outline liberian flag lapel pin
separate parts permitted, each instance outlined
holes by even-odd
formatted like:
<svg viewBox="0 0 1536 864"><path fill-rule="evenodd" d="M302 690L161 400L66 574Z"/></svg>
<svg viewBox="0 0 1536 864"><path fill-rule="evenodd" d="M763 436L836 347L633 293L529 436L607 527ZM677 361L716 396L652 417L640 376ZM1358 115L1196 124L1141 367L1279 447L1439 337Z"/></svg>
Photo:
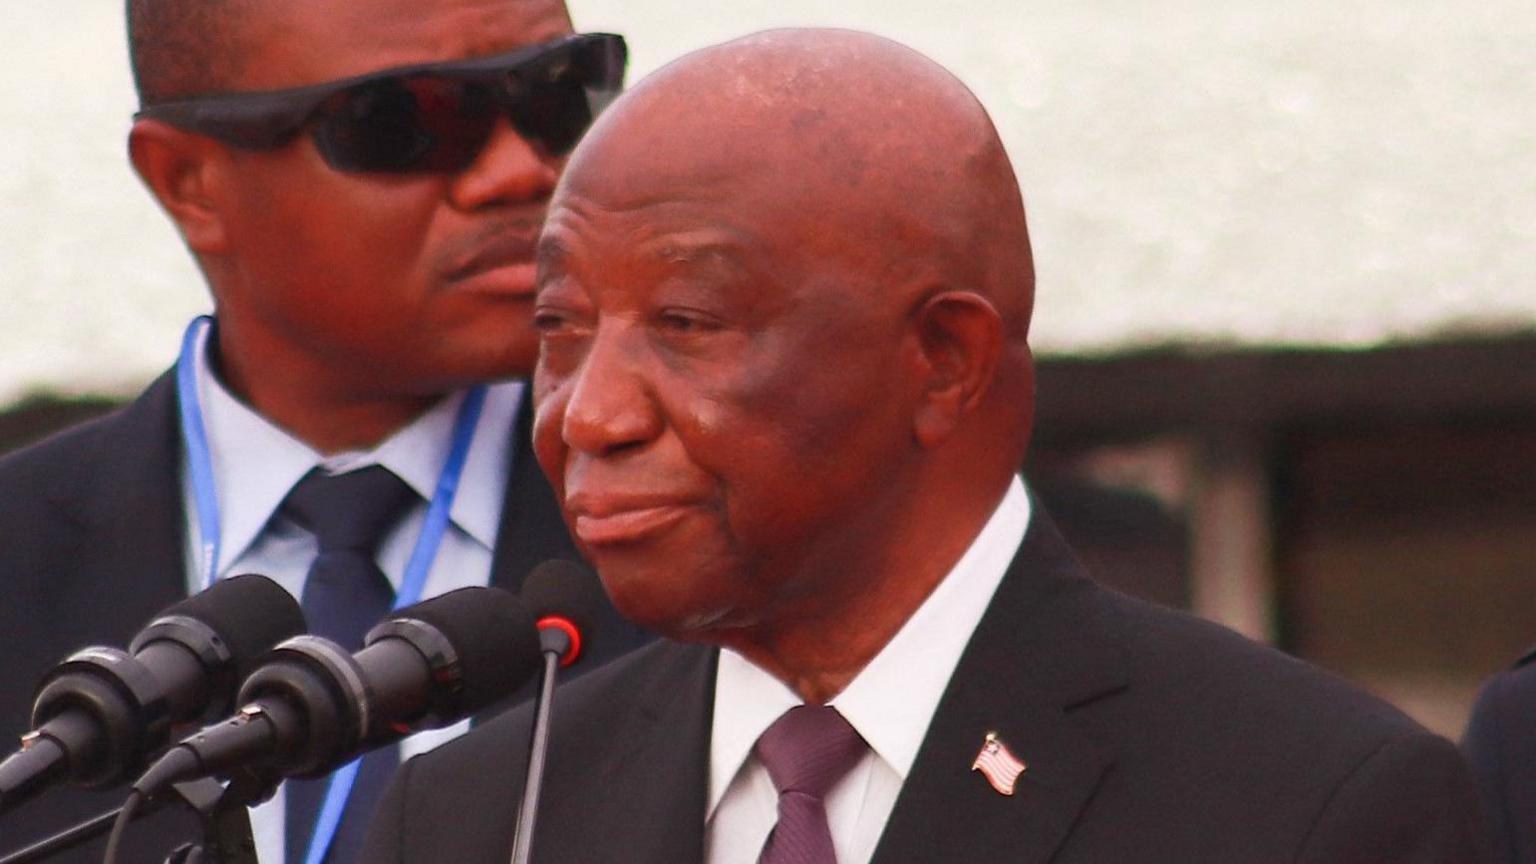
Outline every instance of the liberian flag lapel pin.
<svg viewBox="0 0 1536 864"><path fill-rule="evenodd" d="M998 737L996 732L988 732L971 770L981 772L996 792L1009 796L1014 794L1017 779L1027 768L1026 763L1014 755Z"/></svg>

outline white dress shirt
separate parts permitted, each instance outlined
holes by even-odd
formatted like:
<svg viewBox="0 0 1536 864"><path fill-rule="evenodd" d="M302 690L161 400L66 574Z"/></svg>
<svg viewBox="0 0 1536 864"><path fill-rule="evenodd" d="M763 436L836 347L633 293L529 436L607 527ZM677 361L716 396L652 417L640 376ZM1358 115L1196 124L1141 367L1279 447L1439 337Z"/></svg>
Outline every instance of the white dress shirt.
<svg viewBox="0 0 1536 864"><path fill-rule="evenodd" d="M965 648L1022 541L1030 519L1030 501L1021 480L1015 477L997 508L963 556L894 637L830 704L838 710L871 747L858 764L833 787L825 802L838 864L868 864L939 702ZM777 793L765 768L752 752L757 739L781 714L803 702L795 692L733 651L722 649L718 664L711 738L704 860L708 864L754 864L777 818Z"/></svg>
<svg viewBox="0 0 1536 864"><path fill-rule="evenodd" d="M220 521L218 578L253 572L270 577L299 599L318 547L313 535L277 512L284 499L296 483L318 465L335 474L375 464L385 466L407 483L421 498L382 542L376 561L397 592L451 447L453 426L465 393L453 394L370 451L323 456L234 397L208 368L205 355L208 327L197 350L196 381L209 448ZM490 385L450 513L450 521L424 586L423 597L435 596L457 588L488 585L496 537L511 466L511 441L525 382L516 380ZM284 864L284 796L281 787L274 798L251 811L258 856L262 864ZM181 476L186 526L186 567L189 595L204 588L199 524L189 465L184 451ZM420 733L401 743L402 760L438 745L467 730L467 721L448 728Z"/></svg>

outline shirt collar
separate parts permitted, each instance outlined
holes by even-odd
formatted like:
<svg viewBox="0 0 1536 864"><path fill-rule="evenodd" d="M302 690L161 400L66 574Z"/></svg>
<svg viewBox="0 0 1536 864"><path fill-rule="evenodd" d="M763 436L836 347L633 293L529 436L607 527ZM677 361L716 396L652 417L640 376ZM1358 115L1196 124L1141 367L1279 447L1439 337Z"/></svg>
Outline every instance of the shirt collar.
<svg viewBox="0 0 1536 864"><path fill-rule="evenodd" d="M450 520L484 547L493 550L511 461L510 442L525 385L521 379L490 386L476 429L450 513ZM336 454L319 462L331 473L340 473L374 464L382 465L405 481L425 501L432 500L451 449L454 424L467 393L461 391L448 397L413 422L390 437L372 451Z"/></svg>
<svg viewBox="0 0 1536 864"><path fill-rule="evenodd" d="M962 557L896 635L831 703L868 743L872 751L905 780L954 669L1022 541L1031 517L1030 500L1021 480L1015 476L999 505ZM712 816L734 777L747 762L757 739L784 711L803 703L797 693L732 650L722 648L717 669L711 748L708 816Z"/></svg>
<svg viewBox="0 0 1536 864"><path fill-rule="evenodd" d="M206 349L209 328L204 328L195 371L205 430L207 434L221 526L221 577L258 538L293 486L317 465L335 473L379 463L390 470L414 489L424 502L431 500L451 445L452 428L465 393L454 393L372 450L342 453L326 457L265 418L229 392L208 367ZM489 550L494 546L511 458L510 443L526 382L520 379L490 386L449 517L453 524Z"/></svg>

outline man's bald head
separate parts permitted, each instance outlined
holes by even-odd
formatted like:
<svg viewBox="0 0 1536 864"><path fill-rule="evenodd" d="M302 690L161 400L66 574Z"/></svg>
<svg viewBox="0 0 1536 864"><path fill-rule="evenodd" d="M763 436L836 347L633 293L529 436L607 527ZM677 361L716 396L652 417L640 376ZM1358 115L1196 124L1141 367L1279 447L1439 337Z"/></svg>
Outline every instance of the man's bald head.
<svg viewBox="0 0 1536 864"><path fill-rule="evenodd" d="M952 285L981 292L999 307L1012 338L1022 341L1027 331L1033 295L1033 268L1022 202L1008 157L987 114L971 92L947 70L906 46L869 34L840 30L778 30L757 34L690 54L643 80L604 115L570 163L566 194L660 196L710 194L709 186L719 182L767 184L790 193L780 201L806 219L813 243L820 239L840 244L844 253L880 259L894 269L879 276L915 276L917 268L929 268Z"/></svg>
<svg viewBox="0 0 1536 864"><path fill-rule="evenodd" d="M843 31L799 30L763 33L687 56L646 79L612 105L569 161L544 230L536 317L543 335L535 380L537 456L564 503L566 516L621 612L670 636L732 644L811 698L835 691L899 626L974 540L1021 464L1032 417L1033 376L1026 342L1033 280L1023 208L1015 179L995 129L973 95L949 73L909 49L876 37ZM794 634L844 633L846 620L861 621L859 633L836 647ZM794 643L816 656L794 659Z"/></svg>

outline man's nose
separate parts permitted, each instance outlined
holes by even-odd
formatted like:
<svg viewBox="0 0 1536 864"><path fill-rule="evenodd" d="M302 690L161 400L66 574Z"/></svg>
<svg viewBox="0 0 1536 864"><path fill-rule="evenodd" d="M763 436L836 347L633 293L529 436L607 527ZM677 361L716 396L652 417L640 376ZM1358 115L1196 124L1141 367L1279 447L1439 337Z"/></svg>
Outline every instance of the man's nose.
<svg viewBox="0 0 1536 864"><path fill-rule="evenodd" d="M560 431L565 442L573 450L601 456L615 455L643 447L661 433L664 423L656 401L653 387L641 358L625 344L620 325L601 325L569 388Z"/></svg>
<svg viewBox="0 0 1536 864"><path fill-rule="evenodd" d="M450 201L456 209L467 211L500 204L511 204L545 200L551 195L564 160L547 156L515 130L506 117L498 119L490 137L474 161L454 178L449 191Z"/></svg>

